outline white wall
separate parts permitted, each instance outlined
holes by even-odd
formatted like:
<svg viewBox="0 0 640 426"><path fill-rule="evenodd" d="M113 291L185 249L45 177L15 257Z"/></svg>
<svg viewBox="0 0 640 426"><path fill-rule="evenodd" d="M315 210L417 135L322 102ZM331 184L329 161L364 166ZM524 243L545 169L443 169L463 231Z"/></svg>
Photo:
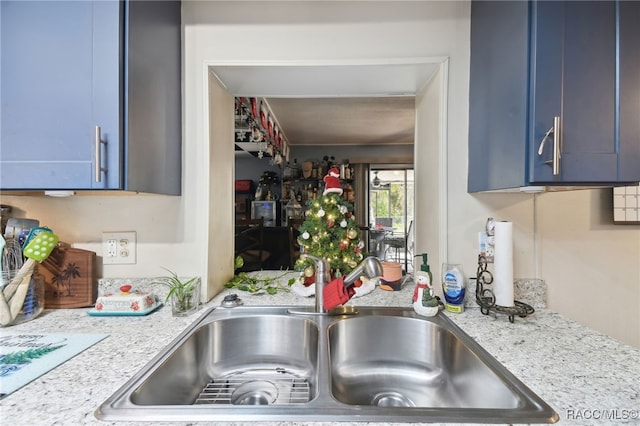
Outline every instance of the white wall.
<svg viewBox="0 0 640 426"><path fill-rule="evenodd" d="M434 77L416 96L416 117L414 153L414 179L416 183L414 187L414 227L414 255L427 253L429 265L435 277L439 275L439 266L446 257L447 244L446 225L446 205L447 195L444 189L446 185L446 133L445 112L447 100L446 92L448 69L448 61L444 61L440 66ZM443 298L442 288L435 286L436 294Z"/></svg>
<svg viewBox="0 0 640 426"><path fill-rule="evenodd" d="M536 209L540 244L540 274L548 283L549 308L563 313L587 325L640 348L640 226L626 225L612 225L612 189L602 189L542 194L538 196Z"/></svg>
<svg viewBox="0 0 640 426"><path fill-rule="evenodd" d="M190 225L193 221L192 217L196 209L193 205L196 188L184 188L182 197L148 195L126 195L110 193L110 195L78 195L67 198L52 198L41 196L13 196L3 193L0 202L14 207L13 216L39 219L42 225L50 226L64 243L72 243L77 247L93 251L102 256L102 231L136 231L138 245L136 265L108 265L103 268L99 257L97 272L99 276L114 277L152 277L166 274L162 267L176 271L180 276L201 275L201 270L191 254L196 252L197 229ZM193 186L189 170L182 169L186 172L185 186Z"/></svg>
<svg viewBox="0 0 640 426"><path fill-rule="evenodd" d="M206 114L208 118L205 128L208 137L204 138L206 150L205 163L195 166L204 166L204 171L200 176L208 176L207 194L200 194L209 201L205 210L206 220L199 228L207 231L202 233L207 237L206 247L199 253L207 262L204 274L207 278L204 290L206 301L217 294L224 288L224 284L234 275L234 231L233 225L235 209L233 183L235 175L234 158L234 98L205 67L200 70L206 75L208 91Z"/></svg>
<svg viewBox="0 0 640 426"><path fill-rule="evenodd" d="M4 197L1 202L23 208L28 216L45 218L65 240L81 242L101 254L98 242L103 230L137 230L139 235L139 263L133 267L105 267L105 276L156 276L161 265L168 265L185 274L206 273L208 252L206 232L210 223L206 213L209 200L208 152L203 146L208 143L206 75L203 71L209 61L261 61L265 60L421 57L449 57L448 65L447 180L447 227L444 231L448 260L463 263L467 275L475 271L477 230L481 230L487 217L513 221L515 226L515 276L523 278L539 277L546 280L549 288L549 303L552 308L628 343L640 348L640 227L607 225L603 219L607 209L600 191L533 195L521 194L470 194L466 192L469 60L469 2L281 2L222 2L184 1L183 5L184 37L184 127L185 173L183 197L132 196L101 196L79 197L69 200ZM436 197L427 181L417 180L418 197ZM435 163L437 158L415 158L427 164ZM422 241L438 237L433 235L421 235Z"/></svg>

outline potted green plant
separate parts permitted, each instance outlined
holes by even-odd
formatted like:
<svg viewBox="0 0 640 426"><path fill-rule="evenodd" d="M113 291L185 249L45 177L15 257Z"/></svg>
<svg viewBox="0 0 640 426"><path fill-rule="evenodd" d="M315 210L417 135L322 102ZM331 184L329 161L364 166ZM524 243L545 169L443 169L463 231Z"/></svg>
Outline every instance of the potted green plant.
<svg viewBox="0 0 640 426"><path fill-rule="evenodd" d="M187 316L197 311L200 300L200 281L199 277L195 277L188 279L181 279L176 273L165 268L162 268L169 272L169 276L160 277L154 282L162 284L168 287L169 291L166 297L165 302L171 301L172 313L175 316Z"/></svg>

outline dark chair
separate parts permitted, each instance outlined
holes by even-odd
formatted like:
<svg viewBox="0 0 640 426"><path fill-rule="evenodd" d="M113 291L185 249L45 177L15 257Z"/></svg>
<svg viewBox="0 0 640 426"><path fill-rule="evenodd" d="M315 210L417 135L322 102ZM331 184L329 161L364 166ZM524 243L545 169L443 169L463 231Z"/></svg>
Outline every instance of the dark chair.
<svg viewBox="0 0 640 426"><path fill-rule="evenodd" d="M377 229L373 228L368 231L369 235L369 243L368 252L372 255L379 258L379 259L383 260L385 255L385 247L384 240L386 232L384 229Z"/></svg>
<svg viewBox="0 0 640 426"><path fill-rule="evenodd" d="M263 248L263 234L264 220L262 219L256 219L240 221L236 221L235 228L235 257L240 256L244 261L244 265L238 271L252 271L262 269L264 264L270 256L270 253Z"/></svg>
<svg viewBox="0 0 640 426"><path fill-rule="evenodd" d="M300 234L299 229L305 219L299 219L290 217L287 219L287 223L289 238L290 269L293 269L300 255L300 246L297 239Z"/></svg>
<svg viewBox="0 0 640 426"><path fill-rule="evenodd" d="M389 217L377 217L375 220L375 224L377 228L392 228L393 224L393 218Z"/></svg>
<svg viewBox="0 0 640 426"><path fill-rule="evenodd" d="M394 234L384 237L383 242L386 246L385 253L385 259L388 260L400 261L404 260L405 268L405 272L408 268L409 260L412 256L413 244L413 236L412 231L413 221L411 221L406 234ZM393 250L394 257L389 256Z"/></svg>

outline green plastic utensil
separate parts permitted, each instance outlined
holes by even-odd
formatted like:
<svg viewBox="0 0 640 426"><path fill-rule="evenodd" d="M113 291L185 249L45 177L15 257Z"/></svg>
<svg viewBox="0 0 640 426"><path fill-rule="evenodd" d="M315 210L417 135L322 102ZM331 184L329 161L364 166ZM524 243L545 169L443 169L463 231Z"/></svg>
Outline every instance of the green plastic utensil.
<svg viewBox="0 0 640 426"><path fill-rule="evenodd" d="M27 243L23 250L23 254L30 259L32 259L41 262L48 257L58 242L58 237L51 232L40 232Z"/></svg>

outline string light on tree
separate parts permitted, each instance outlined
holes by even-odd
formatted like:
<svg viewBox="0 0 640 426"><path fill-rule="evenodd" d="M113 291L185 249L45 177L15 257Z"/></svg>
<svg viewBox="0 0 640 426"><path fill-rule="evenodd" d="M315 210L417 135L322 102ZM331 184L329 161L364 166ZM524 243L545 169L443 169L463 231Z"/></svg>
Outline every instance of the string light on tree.
<svg viewBox="0 0 640 426"><path fill-rule="evenodd" d="M325 189L322 195L313 200L308 201L305 221L301 226L298 241L301 247L301 251L315 257L325 259L329 264L331 274L335 277L347 274L353 269L362 258L362 250L365 244L360 239L360 231L353 214L353 205L342 198L342 190L339 179L339 173L336 168L332 168L324 179ZM301 257L296 264L296 269L304 272L305 277L310 277L308 268L314 268L313 262L307 258Z"/></svg>

